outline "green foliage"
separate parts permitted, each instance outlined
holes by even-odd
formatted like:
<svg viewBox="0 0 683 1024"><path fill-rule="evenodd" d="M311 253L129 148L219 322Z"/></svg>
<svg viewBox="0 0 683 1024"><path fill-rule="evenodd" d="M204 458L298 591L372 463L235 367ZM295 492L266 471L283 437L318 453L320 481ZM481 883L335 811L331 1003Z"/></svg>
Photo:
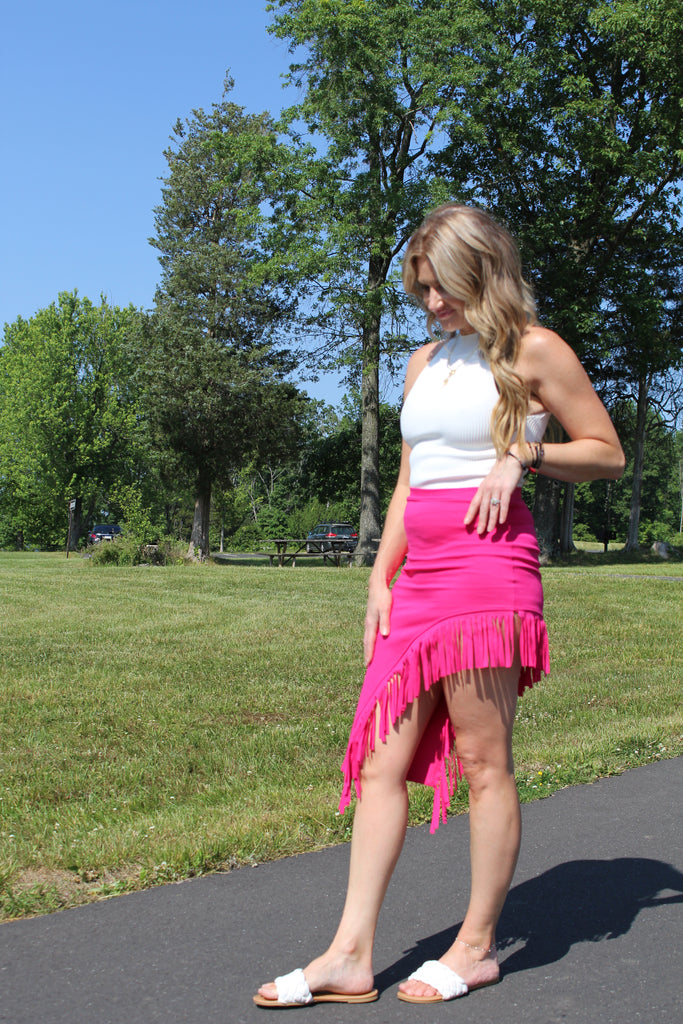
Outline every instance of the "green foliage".
<svg viewBox="0 0 683 1024"><path fill-rule="evenodd" d="M112 488L109 495L109 505L116 519L122 526L125 537L132 537L140 543L145 544L155 540L156 534L155 528L152 522L150 509L144 506L142 496L138 488L133 485L120 484Z"/></svg>
<svg viewBox="0 0 683 1024"><path fill-rule="evenodd" d="M284 536L303 538L317 523L328 521L359 523L361 499L359 485L361 423L358 396L351 396L335 414L328 408L316 408L308 423L298 463L288 467L270 467L253 463L236 477L232 493L233 507L241 509L242 519L233 518L234 529L226 528L227 545L234 550L261 550L269 537ZM383 404L380 411L382 469L380 491L382 508L386 509L396 481L401 447L398 409Z"/></svg>
<svg viewBox="0 0 683 1024"><path fill-rule="evenodd" d="M293 509L289 516L287 535L298 538L304 538L317 524L326 520L357 522L357 515L342 516L336 506L328 507L317 498L312 498L299 508Z"/></svg>
<svg viewBox="0 0 683 1024"><path fill-rule="evenodd" d="M594 533L589 529L591 528L583 523L574 523L573 538L575 541L588 542L596 543L597 539Z"/></svg>
<svg viewBox="0 0 683 1024"><path fill-rule="evenodd" d="M570 341L592 370L598 370L609 345L602 336L606 301L620 307L635 283L634 294L648 292L644 283L680 234L680 179L683 166L680 139L681 76L677 67L683 35L683 14L678 0L658 0L638 5L629 0L568 0L560 5L553 0L528 0L523 5L507 0L492 5L482 0L446 4L451 14L477 11L478 31L466 43L466 53L477 60L477 81L446 124L453 143L436 166L463 196L483 203L508 221L520 239L524 258L538 291L544 318Z"/></svg>
<svg viewBox="0 0 683 1024"><path fill-rule="evenodd" d="M137 397L132 384L132 367L127 356L127 342L136 331L140 316L139 311L109 306L104 298L98 307L74 293L62 293L58 301L27 320L20 319L6 326L0 359L0 544L12 543L19 534L27 546L62 547L66 544L69 500L76 499L74 542L84 533L96 510L116 481L133 478L139 470L143 451L143 438L139 423Z"/></svg>
<svg viewBox="0 0 683 1024"><path fill-rule="evenodd" d="M292 303L275 281L260 273L264 194L255 185L258 167L274 145L274 131L268 115L250 115L227 99L233 83L227 78L222 102L213 106L212 111L194 110L191 118L175 125L173 146L165 152L169 170L162 192L162 203L155 211L156 234L151 243L159 250L162 275L154 311L141 338L138 375L144 386L145 406L158 446L173 449L193 476L196 499L192 543L206 555L209 544L210 495L214 482L225 488L235 473L255 454L285 461L296 446L303 399L286 377L296 365L290 352L275 348L267 336L286 322Z"/></svg>
<svg viewBox="0 0 683 1024"><path fill-rule="evenodd" d="M647 422L644 465L640 498L641 518L640 543L649 546L654 539L667 540L680 529L681 499L678 463L675 456L675 437L656 414L650 412ZM577 485L575 489L575 539L586 539L581 531L582 527L602 542L608 529L611 540L625 541L627 536L632 492L635 410L632 403L623 402L615 410L615 422L624 446L627 459L626 471L620 481L599 480Z"/></svg>
<svg viewBox="0 0 683 1024"><path fill-rule="evenodd" d="M89 556L90 564L96 567L111 566L129 567L134 566L149 565L162 566L184 564L186 547L175 538L162 538L158 543L146 544L137 537L125 534L111 542L101 542L90 549Z"/></svg>
<svg viewBox="0 0 683 1024"><path fill-rule="evenodd" d="M641 545L649 548L655 541L664 542L676 547L680 544L681 535L678 531L676 527L672 525L670 521L663 521L655 520L646 523L642 526L639 537Z"/></svg>
<svg viewBox="0 0 683 1024"><path fill-rule="evenodd" d="M288 133L290 153L280 164L270 245L309 300L302 308L302 334L311 337L316 367L333 365L347 369L347 380L362 396L360 484L360 548L368 553L380 529L379 366L411 347L406 335L414 324L413 306L403 293L393 262L441 189L430 173L429 159L445 142L443 127L454 93L471 82L471 62L452 58L470 20L468 16L450 17L440 0L374 0L358 4L334 0L280 0L269 7L274 13L272 31L287 42L299 61L291 66L289 80L300 89L301 103L283 114L282 129Z"/></svg>
<svg viewBox="0 0 683 1024"><path fill-rule="evenodd" d="M94 546L90 554L91 565L101 566L120 565L122 559L125 565L139 564L140 558L140 544L133 538L120 538L110 542L101 542Z"/></svg>

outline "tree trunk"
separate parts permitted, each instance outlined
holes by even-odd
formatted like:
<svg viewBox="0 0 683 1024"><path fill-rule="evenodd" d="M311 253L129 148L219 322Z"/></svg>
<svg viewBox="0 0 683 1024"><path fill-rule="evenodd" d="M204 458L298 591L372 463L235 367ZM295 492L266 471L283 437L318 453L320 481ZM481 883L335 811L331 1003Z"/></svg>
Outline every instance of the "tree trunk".
<svg viewBox="0 0 683 1024"><path fill-rule="evenodd" d="M362 376L360 384L361 421L360 440L360 520L358 524L358 542L353 559L353 565L374 565L382 529L382 518L380 514L380 359L382 316L382 289L391 261L377 256L371 256L368 271L367 302L362 330ZM379 159L370 161L371 175L378 172ZM380 195L380 187L373 195Z"/></svg>
<svg viewBox="0 0 683 1024"><path fill-rule="evenodd" d="M541 564L546 564L560 553L560 502L561 482L541 475L537 476L533 514L539 546Z"/></svg>
<svg viewBox="0 0 683 1024"><path fill-rule="evenodd" d="M647 377L641 376L638 381L637 411L634 444L634 468L628 529L625 550L630 551L637 551L639 547L639 526L641 506L641 496L644 459L649 391L649 381Z"/></svg>
<svg viewBox="0 0 683 1024"><path fill-rule="evenodd" d="M562 506L560 529L560 550L561 554L567 554L575 550L573 539L574 505L575 491L575 485L572 483L565 483L564 488L564 494Z"/></svg>
<svg viewBox="0 0 683 1024"><path fill-rule="evenodd" d="M196 495L193 525L188 552L188 556L198 561L205 561L209 554L209 538L210 516L212 481L210 473L206 469L201 469L197 477Z"/></svg>
<svg viewBox="0 0 683 1024"><path fill-rule="evenodd" d="M611 537L611 506L612 484L612 480L606 480L604 511L604 530L603 551L607 554L609 547L609 541Z"/></svg>
<svg viewBox="0 0 683 1024"><path fill-rule="evenodd" d="M354 565L373 565L381 530L379 472L379 369L381 316L379 312L367 315L363 330L363 359L361 393L362 413L361 456L361 504L359 528L359 539L354 558Z"/></svg>

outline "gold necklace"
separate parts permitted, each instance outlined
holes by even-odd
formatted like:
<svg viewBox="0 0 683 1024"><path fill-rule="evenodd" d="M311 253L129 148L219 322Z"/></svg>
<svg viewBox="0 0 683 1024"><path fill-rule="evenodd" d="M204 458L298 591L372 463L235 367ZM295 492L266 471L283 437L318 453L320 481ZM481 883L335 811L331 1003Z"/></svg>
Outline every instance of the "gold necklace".
<svg viewBox="0 0 683 1024"><path fill-rule="evenodd" d="M477 345L467 358L459 359L449 370L443 381L444 388L449 382L452 376L464 365L472 362L474 356L478 354L479 349L478 342Z"/></svg>

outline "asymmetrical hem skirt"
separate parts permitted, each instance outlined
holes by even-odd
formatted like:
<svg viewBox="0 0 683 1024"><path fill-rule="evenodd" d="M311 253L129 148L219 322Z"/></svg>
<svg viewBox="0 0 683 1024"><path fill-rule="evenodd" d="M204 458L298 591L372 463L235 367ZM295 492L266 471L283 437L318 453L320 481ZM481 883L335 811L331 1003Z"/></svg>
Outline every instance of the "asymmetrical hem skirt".
<svg viewBox="0 0 683 1024"><path fill-rule="evenodd" d="M411 489L404 518L409 554L393 588L390 633L387 637L377 636L375 651L364 680L343 764L344 782L339 808L343 812L351 801L352 786L360 797L360 773L365 756L374 749L377 735L383 743L392 727L416 698L439 680L466 670L511 666L515 658L517 634L521 666L518 689L520 695L549 671L548 639L543 614L543 595L532 515L518 492L513 497L506 524L491 533L479 537L475 525L465 528L462 522L476 489ZM434 788L432 832L446 819L459 774L456 752L456 738L442 696L422 737L407 778Z"/></svg>

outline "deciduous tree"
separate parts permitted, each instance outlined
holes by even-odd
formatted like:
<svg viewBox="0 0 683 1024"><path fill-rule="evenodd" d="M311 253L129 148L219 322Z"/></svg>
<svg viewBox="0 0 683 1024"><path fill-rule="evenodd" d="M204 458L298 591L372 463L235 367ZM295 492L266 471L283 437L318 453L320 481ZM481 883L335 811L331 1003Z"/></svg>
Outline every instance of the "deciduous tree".
<svg viewBox="0 0 683 1024"><path fill-rule="evenodd" d="M605 327L611 282L626 276L630 241L645 223L658 223L661 245L679 231L680 208L682 84L678 60L683 42L683 9L677 0L566 0L437 0L278 0L272 4L274 30L300 59L290 69L290 81L302 90L302 101L286 115L292 140L310 139L316 147L298 167L289 164L278 225L283 250L293 253L301 274L315 283L311 324L329 326L336 357L346 360L361 379L363 414L361 489L361 552L378 532L377 366L406 325L398 291L393 290L393 262L427 207L447 198L480 203L508 222L519 239L529 275L536 285L543 321L558 330L576 350L600 386L602 369L610 362ZM541 483L538 506L548 508L547 522L558 521L559 488ZM558 535L539 524L542 542L554 549Z"/></svg>
<svg viewBox="0 0 683 1024"><path fill-rule="evenodd" d="M140 313L133 308L119 309L102 300L99 306L75 293L62 293L57 301L27 320L20 318L6 327L0 354L0 502L3 524L3 544L18 537L22 543L51 547L67 542L68 500L76 500L71 541L74 548L96 512L106 507L110 491L135 482L142 458L142 440L139 429L137 396L131 386L131 368L127 354L127 341L138 328Z"/></svg>
<svg viewBox="0 0 683 1024"><path fill-rule="evenodd" d="M381 533L379 466L379 365L398 349L405 350L406 309L401 289L396 287L394 261L427 208L445 196L428 172L428 154L446 140L439 134L449 103L470 72L467 59L457 60L458 46L468 35L467 15L450 19L441 0L279 0L268 7L275 15L272 29L300 60L291 66L289 80L302 91L302 102L287 112L284 119L292 145L309 142L283 176L282 197L276 209L277 245L296 268L300 278L311 281L309 325L328 346L315 355L348 367L351 380L360 388L362 411L359 562L372 559L375 538Z"/></svg>
<svg viewBox="0 0 683 1024"><path fill-rule="evenodd" d="M453 141L434 165L466 199L482 203L507 220L520 242L527 270L536 287L542 319L572 345L605 396L614 381L622 389L627 366L614 355L633 345L639 317L629 318L630 295L644 296L681 244L681 180L683 168L683 78L680 72L680 53L683 46L683 6L676 0L567 0L560 5L553 0L496 0L463 0L456 8L480 11L482 28L472 53L479 68L477 83L447 127ZM546 512L536 520L542 547L549 556L558 548L558 488L548 480L539 482L539 503ZM640 358L642 373L661 373L679 360L681 346L654 344L666 334L650 318L644 333L652 339L648 369ZM627 330L617 342L613 329L616 315Z"/></svg>

